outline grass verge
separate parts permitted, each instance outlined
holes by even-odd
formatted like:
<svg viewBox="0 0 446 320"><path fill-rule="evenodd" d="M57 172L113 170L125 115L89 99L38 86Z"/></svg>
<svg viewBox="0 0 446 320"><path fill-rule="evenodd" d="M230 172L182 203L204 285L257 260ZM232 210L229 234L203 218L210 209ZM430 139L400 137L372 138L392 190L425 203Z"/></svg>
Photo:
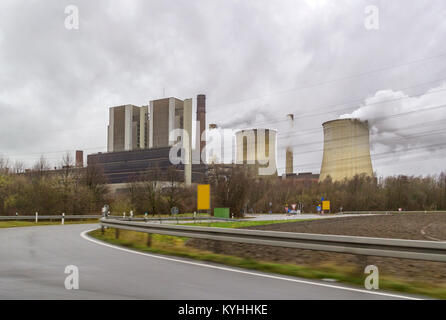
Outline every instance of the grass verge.
<svg viewBox="0 0 446 320"><path fill-rule="evenodd" d="M365 275L360 274L353 267L328 264L315 266L304 266L289 264L281 264L272 262L255 260L241 257L219 254L186 246L186 242L189 238L153 234L151 237L151 247L147 246L148 234L132 231L120 230L119 239L115 238L115 229L106 229L103 235L99 229L89 233L89 235L99 240L120 246L144 252L166 255L170 255L179 257L223 264L229 266L237 267L265 272L311 279L334 279L339 282L347 284L351 284L363 287ZM435 287L429 284L422 283L401 279L397 279L380 275L380 289L385 290L428 296L435 298L446 299L446 287L440 285ZM211 223L211 225L222 227L230 227L229 223L240 228L240 224L251 223L255 221L245 222L227 223L223 226L224 222Z"/></svg>

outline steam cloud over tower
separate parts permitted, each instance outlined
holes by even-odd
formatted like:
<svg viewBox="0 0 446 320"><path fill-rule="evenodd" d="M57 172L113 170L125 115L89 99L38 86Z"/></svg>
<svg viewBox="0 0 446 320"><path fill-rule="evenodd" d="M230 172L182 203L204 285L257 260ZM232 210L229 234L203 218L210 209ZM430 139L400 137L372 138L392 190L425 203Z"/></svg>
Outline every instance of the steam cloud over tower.
<svg viewBox="0 0 446 320"><path fill-rule="evenodd" d="M373 176L373 169L370 154L369 131L368 123L360 121L356 119L342 119L327 122L323 124L324 132L324 148L323 159L320 177L320 181L324 180L329 176L335 181L342 181L345 179L350 179L357 175L364 174L368 176Z"/></svg>

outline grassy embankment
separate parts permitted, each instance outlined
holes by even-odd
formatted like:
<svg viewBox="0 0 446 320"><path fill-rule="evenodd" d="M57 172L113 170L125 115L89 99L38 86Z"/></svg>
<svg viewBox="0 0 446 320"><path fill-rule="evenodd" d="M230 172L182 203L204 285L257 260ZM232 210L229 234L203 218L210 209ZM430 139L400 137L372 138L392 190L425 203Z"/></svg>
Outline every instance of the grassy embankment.
<svg viewBox="0 0 446 320"><path fill-rule="evenodd" d="M282 264L214 253L185 246L188 238L153 234L151 237L151 245L147 247L147 234L132 231L120 230L119 239L115 238L115 229L107 229L103 236L100 230L90 231L90 236L109 243L140 251L151 253L176 256L186 258L193 259L260 271L298 277L314 279L333 279L340 282L354 285L363 286L365 275L360 274L357 269L350 267L329 264L314 267L310 266L303 266L288 264ZM417 294L446 299L446 287L442 286L434 287L423 283L413 282L381 276L380 279L380 289L385 290L398 291L406 293ZM198 223L194 225L229 228L236 228L277 223L283 223L283 221L244 221L242 222L230 222ZM286 222L293 222L297 220L289 220Z"/></svg>

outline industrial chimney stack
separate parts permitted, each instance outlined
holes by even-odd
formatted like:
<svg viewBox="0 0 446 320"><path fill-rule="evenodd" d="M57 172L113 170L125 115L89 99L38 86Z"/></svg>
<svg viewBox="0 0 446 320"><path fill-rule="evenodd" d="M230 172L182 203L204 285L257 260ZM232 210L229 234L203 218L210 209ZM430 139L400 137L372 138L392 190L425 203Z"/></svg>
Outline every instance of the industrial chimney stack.
<svg viewBox="0 0 446 320"><path fill-rule="evenodd" d="M200 153L204 150L206 142L205 141L201 141L201 138L206 129L206 96L202 94L201 94L197 96L197 121L199 121L200 125L200 137L196 140L200 141ZM207 160L202 158L201 162L205 162Z"/></svg>
<svg viewBox="0 0 446 320"><path fill-rule="evenodd" d="M286 176L291 175L294 173L293 160L293 147L288 145L286 149ZM294 115L292 114L288 114L287 117L290 128L290 131L292 131L294 127Z"/></svg>
<svg viewBox="0 0 446 320"><path fill-rule="evenodd" d="M81 150L77 150L76 153L75 166L80 168L84 166L84 158L83 151Z"/></svg>

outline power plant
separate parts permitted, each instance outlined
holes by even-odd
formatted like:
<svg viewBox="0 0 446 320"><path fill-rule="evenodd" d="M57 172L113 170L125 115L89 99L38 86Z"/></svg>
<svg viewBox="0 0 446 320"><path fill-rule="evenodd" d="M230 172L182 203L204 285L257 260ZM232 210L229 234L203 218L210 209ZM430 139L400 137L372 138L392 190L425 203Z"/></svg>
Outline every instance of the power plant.
<svg viewBox="0 0 446 320"><path fill-rule="evenodd" d="M196 122L195 143L192 142L193 130L192 99L181 100L173 97L150 101L147 106L124 105L110 108L109 113L108 140L107 153L101 153L88 155L88 164L97 164L101 166L108 182L115 185L128 183L134 177L142 174L149 169L159 169L162 179L168 168L174 167L182 176L181 181L188 185L205 181L208 170L208 163L201 152L206 147L206 96L201 94L196 97ZM288 129L283 146L285 150L285 166L282 180L290 179L291 183L309 183L321 182L330 176L333 181L343 181L359 175L374 176L370 154L369 132L368 123L355 119L343 119L330 121L323 123L324 140L323 159L320 175L309 172L294 174L294 151L290 138L294 129L294 114L286 115ZM232 136L235 141L235 165L252 165L259 168L259 176L264 175L277 175L277 131L269 128L254 128L237 130ZM184 158L189 159L188 164L171 165L171 147L182 139ZM172 138L171 133L176 129L184 129L186 136ZM212 153L209 158L211 165L222 163L220 157ZM217 124L209 124L209 131L219 134ZM76 165L82 166L82 154L76 155ZM260 171L266 167L274 170Z"/></svg>
<svg viewBox="0 0 446 320"><path fill-rule="evenodd" d="M91 154L87 156L88 165L97 165L101 167L108 183L113 184L115 190L119 190L118 185L124 185L151 169L157 171L160 181L167 181L168 168L174 168L178 174L176 179L188 185L194 182L202 182L205 178L207 169L204 163L192 163L192 131L193 116L192 111L193 103L192 99L181 100L173 97L150 101L147 106L126 105L109 108L108 140L107 153ZM207 142L198 140L206 128L206 95L197 95L197 113L196 117L200 122L198 129L196 146L203 148ZM182 139L183 146L181 153L185 153L182 157L188 160L186 164L172 165L171 160L171 147ZM188 134L175 137L170 135L177 129L183 129Z"/></svg>
<svg viewBox="0 0 446 320"><path fill-rule="evenodd" d="M357 175L364 175L373 177L373 171L370 153L369 130L368 122L363 122L357 119L342 119L325 122L323 125L324 139L323 158L319 181L323 182L326 178L331 177L332 181L342 181L351 179Z"/></svg>

